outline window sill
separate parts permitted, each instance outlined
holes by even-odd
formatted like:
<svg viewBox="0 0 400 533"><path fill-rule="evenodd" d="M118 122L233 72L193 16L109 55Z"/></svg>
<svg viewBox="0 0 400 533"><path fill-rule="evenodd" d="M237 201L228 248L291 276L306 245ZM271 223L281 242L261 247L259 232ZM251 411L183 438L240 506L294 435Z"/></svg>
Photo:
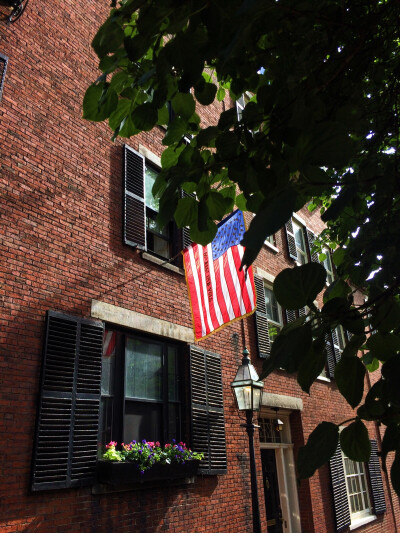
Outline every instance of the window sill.
<svg viewBox="0 0 400 533"><path fill-rule="evenodd" d="M275 253L279 253L279 249L268 241L264 241L264 245L270 249Z"/></svg>
<svg viewBox="0 0 400 533"><path fill-rule="evenodd" d="M174 265L164 262L167 260L164 260L158 257L154 256L147 252L142 252L141 255L142 258L166 269L183 276L184 274L184 270Z"/></svg>
<svg viewBox="0 0 400 533"><path fill-rule="evenodd" d="M320 381L330 383L331 383L332 380L329 378L325 376L321 376L323 375L319 376L318 375L317 380Z"/></svg>
<svg viewBox="0 0 400 533"><path fill-rule="evenodd" d="M354 530L373 521L377 519L378 518L374 515L370 515L353 521L350 526L350 530Z"/></svg>

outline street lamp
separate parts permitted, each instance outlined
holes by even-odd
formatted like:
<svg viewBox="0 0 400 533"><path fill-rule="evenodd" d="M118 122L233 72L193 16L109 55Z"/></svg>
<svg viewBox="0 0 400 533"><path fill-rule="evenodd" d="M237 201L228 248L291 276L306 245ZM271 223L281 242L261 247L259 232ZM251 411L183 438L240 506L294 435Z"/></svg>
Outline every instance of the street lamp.
<svg viewBox="0 0 400 533"><path fill-rule="evenodd" d="M251 480L252 501L253 523L253 533L261 533L261 529L259 507L256 469L254 447L254 430L256 426L253 422L253 413L260 410L263 386L263 382L259 381L259 377L253 365L251 364L247 347L243 351L243 356L242 363L239 367L235 379L231 384L239 411L245 411L246 415L246 424L242 424L246 429L249 439L249 447Z"/></svg>

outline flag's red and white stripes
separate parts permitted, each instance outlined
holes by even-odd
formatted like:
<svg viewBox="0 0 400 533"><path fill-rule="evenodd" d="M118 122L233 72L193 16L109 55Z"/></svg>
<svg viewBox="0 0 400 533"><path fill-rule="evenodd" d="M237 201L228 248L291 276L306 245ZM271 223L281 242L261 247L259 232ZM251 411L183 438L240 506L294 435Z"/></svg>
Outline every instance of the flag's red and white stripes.
<svg viewBox="0 0 400 533"><path fill-rule="evenodd" d="M212 259L212 253L211 244L205 247L194 244L183 251L184 262L193 318L195 337L198 340L207 336L214 331L236 319L254 312L255 306L255 295L253 274L251 266L247 272L239 270L244 250L241 245L232 246L224 254L214 261Z"/></svg>

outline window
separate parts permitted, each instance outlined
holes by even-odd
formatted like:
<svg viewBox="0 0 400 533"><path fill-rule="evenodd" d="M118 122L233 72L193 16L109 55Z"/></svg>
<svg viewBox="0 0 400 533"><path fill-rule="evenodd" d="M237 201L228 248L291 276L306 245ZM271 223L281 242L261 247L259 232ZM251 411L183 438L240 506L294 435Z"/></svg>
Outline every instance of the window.
<svg viewBox="0 0 400 533"><path fill-rule="evenodd" d="M283 327L282 312L281 307L277 301L275 296L271 288L264 286L265 303L266 309L266 313L268 320L270 342L272 343L274 339L278 334Z"/></svg>
<svg viewBox="0 0 400 533"><path fill-rule="evenodd" d="M289 257L295 260L298 265L302 265L309 262L310 246L308 233L312 234L307 228L292 218L285 224L285 225ZM310 256L313 261L315 259Z"/></svg>
<svg viewBox="0 0 400 533"><path fill-rule="evenodd" d="M324 250L323 253L324 253L326 257L323 262L323 266L325 267L327 274L327 282L329 286L334 280L334 275L333 268L330 251L328 250Z"/></svg>
<svg viewBox="0 0 400 533"><path fill-rule="evenodd" d="M365 466L363 463L355 462L343 455L344 469L346 484L346 490L348 498L350 513L352 522L360 518L371 515L371 508L367 485L367 480Z"/></svg>
<svg viewBox="0 0 400 533"><path fill-rule="evenodd" d="M1 101L3 91L4 83L5 78L7 69L8 61L8 57L0 53L0 99Z"/></svg>
<svg viewBox="0 0 400 533"><path fill-rule="evenodd" d="M239 121L243 119L242 118L244 108L249 101L251 96L247 93L245 93L236 100L236 103L237 117Z"/></svg>
<svg viewBox="0 0 400 533"><path fill-rule="evenodd" d="M297 258L298 264L302 265L308 262L307 252L305 240L303 227L293 221L293 227L295 243L297 254Z"/></svg>
<svg viewBox="0 0 400 533"><path fill-rule="evenodd" d="M382 476L376 440L371 440L371 456L368 464L355 462L346 457L338 446L335 453L330 460L330 466L332 481L332 488L337 531L341 531L349 526L356 527L375 519L377 515L384 513L386 508Z"/></svg>
<svg viewBox="0 0 400 533"><path fill-rule="evenodd" d="M227 467L224 413L223 405L221 356L194 346L185 346L175 342L110 328L104 333L104 325L101 321L76 317L48 310L44 340L42 369L32 468L32 491L92 485L96 482L96 468L100 437L102 444L113 438L119 442L146 438L165 442L175 438L180 440L184 431L186 440L195 451L205 454L199 469L203 475L225 474ZM187 362L184 388L182 363ZM187 348L187 356L183 358L182 348Z"/></svg>
<svg viewBox="0 0 400 533"><path fill-rule="evenodd" d="M157 216L159 208L158 200L153 197L152 188L158 174L158 168L142 155L125 144L124 152L124 243L151 253L163 259L170 259L178 255L181 250L190 244L189 231L185 228L179 231L173 221L162 229L157 222ZM180 254L175 263L179 264L181 260Z"/></svg>
<svg viewBox="0 0 400 533"><path fill-rule="evenodd" d="M101 433L103 445L112 440L127 442L142 440L158 441L162 443L171 442L172 439L181 440L182 436L181 422L182 418L181 384L182 380L182 365L180 347L176 344L106 329L105 338L111 337L114 350L109 350L109 343L104 343L102 366Z"/></svg>
<svg viewBox="0 0 400 533"><path fill-rule="evenodd" d="M152 193L152 188L159 173L157 169L146 162L145 165L145 194L146 216L146 229L147 249L159 256L168 259L172 257L172 238L173 228L172 222L163 228L160 227L157 221L157 217L159 209L159 199L154 197Z"/></svg>

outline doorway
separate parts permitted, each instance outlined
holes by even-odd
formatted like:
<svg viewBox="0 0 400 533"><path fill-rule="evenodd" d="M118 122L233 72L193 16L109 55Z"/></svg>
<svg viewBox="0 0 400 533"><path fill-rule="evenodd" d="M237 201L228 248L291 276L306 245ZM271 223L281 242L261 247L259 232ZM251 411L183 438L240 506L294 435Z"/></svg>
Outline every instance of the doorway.
<svg viewBox="0 0 400 533"><path fill-rule="evenodd" d="M293 451L293 445L291 440L289 416L290 412L285 413L279 410L279 426L276 412L264 409L259 420L260 428L260 441L264 497L267 521L266 526L267 533L300 533L301 529Z"/></svg>
<svg viewBox="0 0 400 533"><path fill-rule="evenodd" d="M263 479L264 494L267 519L267 529L268 533L283 533L283 522L282 511L280 501L279 486L277 468L275 456L275 451L272 449L261 449L261 455Z"/></svg>

